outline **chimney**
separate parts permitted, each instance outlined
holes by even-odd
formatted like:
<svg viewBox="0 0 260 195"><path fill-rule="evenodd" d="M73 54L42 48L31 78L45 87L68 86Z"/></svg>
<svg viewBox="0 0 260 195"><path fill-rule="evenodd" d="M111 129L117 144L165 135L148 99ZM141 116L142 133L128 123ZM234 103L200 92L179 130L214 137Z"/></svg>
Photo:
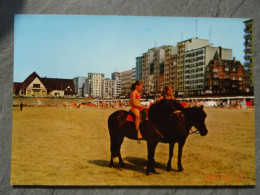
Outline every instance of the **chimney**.
<svg viewBox="0 0 260 195"><path fill-rule="evenodd" d="M219 46L219 54L221 60L222 58L222 48L223 47Z"/></svg>
<svg viewBox="0 0 260 195"><path fill-rule="evenodd" d="M234 56L233 58L233 62L235 65L236 61L236 58Z"/></svg>

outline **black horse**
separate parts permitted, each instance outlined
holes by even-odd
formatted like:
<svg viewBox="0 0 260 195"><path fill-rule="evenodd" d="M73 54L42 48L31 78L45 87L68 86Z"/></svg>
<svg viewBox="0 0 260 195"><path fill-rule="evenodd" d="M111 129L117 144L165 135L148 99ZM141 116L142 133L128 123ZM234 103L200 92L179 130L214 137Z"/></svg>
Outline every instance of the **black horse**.
<svg viewBox="0 0 260 195"><path fill-rule="evenodd" d="M187 137L189 133L189 129L193 126L197 128L201 135L207 135L207 130L205 124L206 113L203 111L203 107L199 108L184 109L180 104L175 101L171 100L163 100L159 102L152 105L148 112L149 120L145 120L145 116L143 115L142 121L140 128L143 139L147 141L148 155L147 167L146 174L150 174L151 172L156 173L154 166L154 157L155 149L158 143L158 142L169 143L169 158L167 166L167 170L171 170L171 161L173 153L173 149L174 143L178 142L179 146L178 159L178 167L179 171L183 170L181 163L182 149ZM124 164L120 152L121 145L125 136L131 139L137 139L137 134L136 129L134 123L126 120L129 112L120 110L111 114L108 119L108 126L110 135L111 147L110 146L111 154L110 167L113 167L113 158L118 156L120 166L124 168Z"/></svg>

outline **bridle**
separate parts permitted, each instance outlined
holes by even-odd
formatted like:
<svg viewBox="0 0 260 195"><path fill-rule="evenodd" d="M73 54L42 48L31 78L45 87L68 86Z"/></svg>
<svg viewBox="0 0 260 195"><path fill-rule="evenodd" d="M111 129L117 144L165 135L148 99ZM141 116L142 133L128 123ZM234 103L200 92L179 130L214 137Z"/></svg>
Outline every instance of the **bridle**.
<svg viewBox="0 0 260 195"><path fill-rule="evenodd" d="M194 130L190 129L189 132L189 134L199 134L199 130L198 129ZM172 113L174 114L181 113L181 110L177 110Z"/></svg>
<svg viewBox="0 0 260 195"><path fill-rule="evenodd" d="M194 132L191 128L189 131L189 134L199 134L199 130L194 130Z"/></svg>

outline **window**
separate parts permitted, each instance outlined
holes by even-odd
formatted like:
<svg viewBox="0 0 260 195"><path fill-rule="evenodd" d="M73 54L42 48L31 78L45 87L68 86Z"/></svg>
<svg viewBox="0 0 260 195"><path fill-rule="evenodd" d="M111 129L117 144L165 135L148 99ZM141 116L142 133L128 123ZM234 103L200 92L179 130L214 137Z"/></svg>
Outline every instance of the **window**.
<svg viewBox="0 0 260 195"><path fill-rule="evenodd" d="M40 88L40 84L33 84L33 88Z"/></svg>
<svg viewBox="0 0 260 195"><path fill-rule="evenodd" d="M218 74L213 74L213 78L218 78Z"/></svg>
<svg viewBox="0 0 260 195"><path fill-rule="evenodd" d="M218 85L218 81L213 81L213 85Z"/></svg>

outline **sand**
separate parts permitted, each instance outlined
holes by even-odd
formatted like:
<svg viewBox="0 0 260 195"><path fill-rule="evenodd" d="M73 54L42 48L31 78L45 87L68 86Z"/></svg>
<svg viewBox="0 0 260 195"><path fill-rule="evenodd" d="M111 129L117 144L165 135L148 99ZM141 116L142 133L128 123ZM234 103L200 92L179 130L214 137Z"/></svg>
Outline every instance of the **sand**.
<svg viewBox="0 0 260 195"><path fill-rule="evenodd" d="M106 109L83 107L79 109L70 107L27 107L21 112L18 107L13 107L12 149L11 172L11 185L89 185L93 186L122 185L166 186L179 185L191 186L204 185L255 185L255 142L254 119L254 109L234 109L204 108L207 114L206 123L209 132L207 136L189 135L183 150L182 164L184 168L183 172L177 172L177 145L175 145L172 166L175 171L166 172L166 165L168 157L168 144L159 143L156 149L155 159L156 163L156 170L159 174L145 175L147 156L147 148L145 140L139 144L133 140L125 138L120 151L127 168L119 168L118 159L114 159L115 168L109 168L110 152L110 140L107 125L107 117L118 109Z"/></svg>

